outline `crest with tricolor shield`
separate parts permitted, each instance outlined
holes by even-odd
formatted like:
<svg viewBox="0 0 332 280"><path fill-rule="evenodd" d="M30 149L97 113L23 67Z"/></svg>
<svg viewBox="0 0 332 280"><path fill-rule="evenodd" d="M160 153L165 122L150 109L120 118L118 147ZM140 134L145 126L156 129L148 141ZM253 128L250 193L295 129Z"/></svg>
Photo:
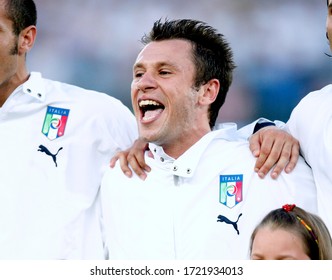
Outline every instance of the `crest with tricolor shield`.
<svg viewBox="0 0 332 280"><path fill-rule="evenodd" d="M60 108L49 106L48 105L47 109L42 129L42 132L48 139L53 140L64 135L65 129L67 122L70 110L68 109Z"/></svg>
<svg viewBox="0 0 332 280"><path fill-rule="evenodd" d="M221 203L230 208L232 208L243 200L243 175L237 174L239 175L220 175L220 182L219 199L220 203Z"/></svg>

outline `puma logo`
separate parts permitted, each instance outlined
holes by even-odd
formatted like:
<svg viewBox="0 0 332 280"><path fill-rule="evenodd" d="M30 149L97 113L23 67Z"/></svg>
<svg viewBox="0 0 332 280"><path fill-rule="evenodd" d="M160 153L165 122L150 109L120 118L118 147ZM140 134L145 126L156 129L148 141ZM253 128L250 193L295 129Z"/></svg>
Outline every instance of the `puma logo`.
<svg viewBox="0 0 332 280"><path fill-rule="evenodd" d="M56 167L57 167L56 156L58 155L59 151L63 149L63 147L60 147L57 152L56 154L52 154L45 146L41 145L39 145L39 147L38 151L43 152L47 155L52 157L53 161L54 162Z"/></svg>
<svg viewBox="0 0 332 280"><path fill-rule="evenodd" d="M234 229L236 230L238 235L239 235L239 232L237 224L239 220L239 219L242 215L242 213L240 213L236 221L235 222L231 221L226 217L222 215L219 215L218 218L217 222L225 222L225 223L233 225Z"/></svg>

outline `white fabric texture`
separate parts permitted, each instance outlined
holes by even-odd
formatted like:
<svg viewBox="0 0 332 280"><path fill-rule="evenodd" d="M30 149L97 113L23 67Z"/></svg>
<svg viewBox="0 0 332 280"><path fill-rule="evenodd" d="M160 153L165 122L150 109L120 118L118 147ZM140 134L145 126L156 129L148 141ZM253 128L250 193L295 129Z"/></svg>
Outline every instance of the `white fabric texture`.
<svg viewBox="0 0 332 280"><path fill-rule="evenodd" d="M1 141L0 158L0 259L101 259L105 258L100 226L100 207L97 199L102 176L108 165L111 157L117 149L124 149L129 147L137 137L136 121L130 110L119 101L105 94L87 90L74 86L42 78L40 73L32 72L28 81L15 90L0 109L0 135ZM46 119L49 106L53 107L52 112ZM61 117L67 117L66 124Z"/></svg>
<svg viewBox="0 0 332 280"><path fill-rule="evenodd" d="M292 135L299 140L302 154L312 169L318 193L318 204L319 214L326 224L332 234L332 171L332 102L332 85L328 85L320 90L312 92L305 96L294 109L286 126Z"/></svg>

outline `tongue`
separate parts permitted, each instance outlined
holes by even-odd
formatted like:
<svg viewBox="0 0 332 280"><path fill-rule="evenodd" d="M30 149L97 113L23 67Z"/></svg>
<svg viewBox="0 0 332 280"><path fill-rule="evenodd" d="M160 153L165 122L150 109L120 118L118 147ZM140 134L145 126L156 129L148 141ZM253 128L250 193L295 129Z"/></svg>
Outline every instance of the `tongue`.
<svg viewBox="0 0 332 280"><path fill-rule="evenodd" d="M160 113L164 110L162 109L157 109L155 110L150 110L146 111L144 115L143 120L149 120L154 118L158 116L156 115L162 114Z"/></svg>

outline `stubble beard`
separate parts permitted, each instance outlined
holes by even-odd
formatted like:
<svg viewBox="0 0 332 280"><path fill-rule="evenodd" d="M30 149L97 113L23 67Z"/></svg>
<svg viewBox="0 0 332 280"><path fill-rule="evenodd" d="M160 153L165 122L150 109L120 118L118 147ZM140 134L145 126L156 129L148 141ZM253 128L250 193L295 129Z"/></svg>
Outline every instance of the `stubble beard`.
<svg viewBox="0 0 332 280"><path fill-rule="evenodd" d="M9 53L11 54L9 55L18 55L18 37L16 37L13 45L12 48L11 48Z"/></svg>

